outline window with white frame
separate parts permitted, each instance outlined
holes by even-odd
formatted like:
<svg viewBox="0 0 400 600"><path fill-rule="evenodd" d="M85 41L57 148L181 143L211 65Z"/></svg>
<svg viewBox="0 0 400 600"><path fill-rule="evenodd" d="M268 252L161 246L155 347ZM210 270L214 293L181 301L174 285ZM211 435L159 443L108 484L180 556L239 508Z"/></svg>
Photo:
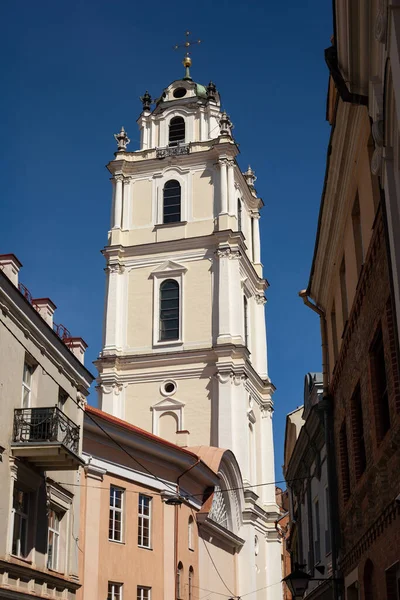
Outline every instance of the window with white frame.
<svg viewBox="0 0 400 600"><path fill-rule="evenodd" d="M25 362L24 365L23 370L22 393L22 408L29 408L31 404L31 391L32 379L33 367L29 363Z"/></svg>
<svg viewBox="0 0 400 600"><path fill-rule="evenodd" d="M110 486L110 495L109 518L109 540L114 541L121 542L123 533L123 522L124 500L124 490L115 486Z"/></svg>
<svg viewBox="0 0 400 600"><path fill-rule="evenodd" d="M137 600L151 600L151 588L149 587L141 586L137 586Z"/></svg>
<svg viewBox="0 0 400 600"><path fill-rule="evenodd" d="M29 493L20 489L16 486L14 486L13 495L13 507L12 511L13 523L12 546L12 554L18 557L22 557L23 558L27 556L28 528L29 510Z"/></svg>
<svg viewBox="0 0 400 600"><path fill-rule="evenodd" d="M173 279L167 279L160 284L160 303L159 338L160 341L170 341L179 339L180 312L180 296L179 283Z"/></svg>
<svg viewBox="0 0 400 600"><path fill-rule="evenodd" d="M179 223L181 220L181 186L179 182L175 180L170 180L165 183L163 191L163 224L172 223Z"/></svg>
<svg viewBox="0 0 400 600"><path fill-rule="evenodd" d="M151 497L139 494L138 509L138 546L145 548L150 548L151 546Z"/></svg>
<svg viewBox="0 0 400 600"><path fill-rule="evenodd" d="M123 584L119 583L112 582L108 582L108 593L107 600L122 600L122 590Z"/></svg>
<svg viewBox="0 0 400 600"><path fill-rule="evenodd" d="M193 531L194 521L192 516L190 516L188 522L188 546L189 550L194 550L194 533Z"/></svg>
<svg viewBox="0 0 400 600"><path fill-rule="evenodd" d="M60 515L54 510L50 508L48 515L48 535L47 558L47 568L54 570L58 570L59 557L60 531Z"/></svg>
<svg viewBox="0 0 400 600"><path fill-rule="evenodd" d="M169 146L176 146L180 144L185 142L185 121L182 117L179 116L172 118L169 124Z"/></svg>

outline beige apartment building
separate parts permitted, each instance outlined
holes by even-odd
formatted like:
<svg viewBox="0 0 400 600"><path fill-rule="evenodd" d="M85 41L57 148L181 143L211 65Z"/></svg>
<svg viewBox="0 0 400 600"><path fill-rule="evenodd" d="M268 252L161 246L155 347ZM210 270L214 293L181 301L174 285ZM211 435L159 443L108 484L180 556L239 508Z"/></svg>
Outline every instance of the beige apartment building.
<svg viewBox="0 0 400 600"><path fill-rule="evenodd" d="M79 469L83 462L81 456L83 411L88 390L93 378L82 362L86 345L81 338L72 338L64 326L56 326L52 320L56 305L48 298L33 298L25 286L19 282L20 261L12 254L0 255L0 380L1 399L0 420L0 599L22 600L32 596L73 600L80 585L78 574L80 494Z"/></svg>

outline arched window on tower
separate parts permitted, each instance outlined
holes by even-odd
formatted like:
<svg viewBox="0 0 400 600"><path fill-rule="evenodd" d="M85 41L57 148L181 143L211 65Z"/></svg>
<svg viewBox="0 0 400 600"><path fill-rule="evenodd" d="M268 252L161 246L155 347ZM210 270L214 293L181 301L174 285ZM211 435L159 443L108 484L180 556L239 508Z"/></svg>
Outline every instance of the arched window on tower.
<svg viewBox="0 0 400 600"><path fill-rule="evenodd" d="M172 279L169 279L162 282L160 286L160 309L159 332L159 341L170 341L179 339L179 322L180 318L179 311L180 310L179 285L177 281Z"/></svg>
<svg viewBox="0 0 400 600"><path fill-rule="evenodd" d="M169 146L176 146L181 143L185 143L185 120L181 117L175 117L170 121L169 128Z"/></svg>
<svg viewBox="0 0 400 600"><path fill-rule="evenodd" d="M237 210L238 222L238 231L242 231L242 207L241 200L242 199L238 198Z"/></svg>
<svg viewBox="0 0 400 600"><path fill-rule="evenodd" d="M174 180L170 180L165 183L163 194L163 223L171 223L180 222L181 218L181 187L178 181Z"/></svg>
<svg viewBox="0 0 400 600"><path fill-rule="evenodd" d="M176 578L176 596L177 600L183 599L182 598L183 589L182 582L183 570L183 566L181 562L179 562L177 567Z"/></svg>

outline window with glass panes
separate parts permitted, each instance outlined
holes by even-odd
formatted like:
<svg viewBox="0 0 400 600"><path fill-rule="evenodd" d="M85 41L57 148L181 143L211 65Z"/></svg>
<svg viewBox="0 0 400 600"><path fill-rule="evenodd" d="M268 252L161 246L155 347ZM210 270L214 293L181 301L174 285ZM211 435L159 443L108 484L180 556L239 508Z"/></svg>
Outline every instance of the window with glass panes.
<svg viewBox="0 0 400 600"><path fill-rule="evenodd" d="M27 553L28 525L29 499L29 493L15 487L14 486L13 497L13 507L12 511L13 515L13 526L12 549L12 554L19 557L26 557Z"/></svg>
<svg viewBox="0 0 400 600"><path fill-rule="evenodd" d="M181 221L181 187L178 181L174 180L169 180L165 185L163 191L163 224L179 222Z"/></svg>
<svg viewBox="0 0 400 600"><path fill-rule="evenodd" d="M22 394L22 408L29 408L31 401L31 383L33 370L32 366L25 362L24 365L23 371Z"/></svg>
<svg viewBox="0 0 400 600"><path fill-rule="evenodd" d="M122 584L120 583L108 582L108 593L107 600L122 600Z"/></svg>
<svg viewBox="0 0 400 600"><path fill-rule="evenodd" d="M55 570L58 570L59 552L60 528L60 518L57 512L51 509L50 508L48 516L48 538L47 561L47 568Z"/></svg>
<svg viewBox="0 0 400 600"><path fill-rule="evenodd" d="M122 541L123 513L124 491L120 488L111 485L110 490L110 496L109 519L109 540L114 541Z"/></svg>
<svg viewBox="0 0 400 600"><path fill-rule="evenodd" d="M181 143L185 143L185 120L181 117L176 117L171 119L169 127L169 146L175 146Z"/></svg>
<svg viewBox="0 0 400 600"><path fill-rule="evenodd" d="M159 340L162 341L175 340L179 339L179 285L177 281L171 279L162 282L160 286L160 307Z"/></svg>
<svg viewBox="0 0 400 600"><path fill-rule="evenodd" d="M138 507L138 545L146 548L150 548L151 542L151 498L142 494L139 494Z"/></svg>
<svg viewBox="0 0 400 600"><path fill-rule="evenodd" d="M137 600L151 600L151 587L137 586Z"/></svg>

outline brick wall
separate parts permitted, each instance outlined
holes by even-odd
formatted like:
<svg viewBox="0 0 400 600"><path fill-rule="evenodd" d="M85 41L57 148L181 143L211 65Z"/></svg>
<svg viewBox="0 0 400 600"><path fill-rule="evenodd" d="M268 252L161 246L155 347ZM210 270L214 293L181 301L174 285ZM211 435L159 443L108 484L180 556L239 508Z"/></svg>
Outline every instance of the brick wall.
<svg viewBox="0 0 400 600"><path fill-rule="evenodd" d="M400 510L394 500L400 492L400 395L398 358L396 350L393 314L390 293L389 274L382 216L378 210L371 241L360 278L354 302L345 329L339 358L332 377L331 388L334 410L334 431L336 443L336 461L338 473L339 509L341 536L340 564L345 575L358 566L361 598L368 597L368 590L364 590L364 581L369 582L368 572L364 577L364 570L373 569L369 584L373 587L374 599L387 598L385 570L400 558ZM377 398L376 365L371 358L371 350L379 328L381 328L386 369L387 398L391 426L383 437L379 422L380 398ZM355 421L361 413L355 409L357 394L361 395L363 431ZM360 450L360 430L364 433L365 456L365 467L361 464L364 459ZM342 436L345 430L347 440Z"/></svg>

